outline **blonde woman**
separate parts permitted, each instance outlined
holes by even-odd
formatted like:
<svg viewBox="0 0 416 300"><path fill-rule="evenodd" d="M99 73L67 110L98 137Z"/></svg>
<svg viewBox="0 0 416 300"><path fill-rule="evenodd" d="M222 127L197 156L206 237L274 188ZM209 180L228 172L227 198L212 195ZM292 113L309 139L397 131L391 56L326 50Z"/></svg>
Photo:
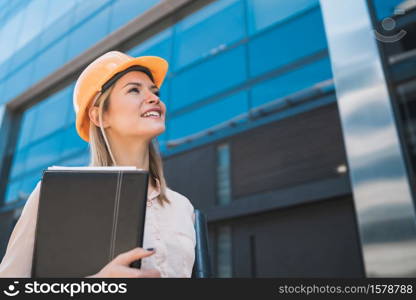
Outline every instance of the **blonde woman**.
<svg viewBox="0 0 416 300"><path fill-rule="evenodd" d="M196 240L194 226L195 218L193 206L187 197L168 188L164 176L162 162L156 143L156 137L165 131L166 105L159 99L159 91L168 69L168 63L162 58L155 56L132 57L118 51L110 51L99 57L86 67L79 77L74 88L73 101L76 117L76 129L81 138L89 143L91 154L90 166L135 166L149 171L148 195L143 248L136 248L120 254L90 277L191 277L195 256L195 248ZM30 277L33 253L34 237L41 180L39 181L27 201L11 235L5 255L0 265L0 277ZM131 268L130 263L142 258L141 269Z"/></svg>

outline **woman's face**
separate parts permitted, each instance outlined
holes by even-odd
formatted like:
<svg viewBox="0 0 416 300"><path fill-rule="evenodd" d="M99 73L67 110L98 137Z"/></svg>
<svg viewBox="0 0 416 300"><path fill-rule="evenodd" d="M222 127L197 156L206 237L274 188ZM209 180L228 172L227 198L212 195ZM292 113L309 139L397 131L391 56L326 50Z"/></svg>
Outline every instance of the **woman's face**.
<svg viewBox="0 0 416 300"><path fill-rule="evenodd" d="M138 71L132 71L127 73L117 80L111 93L109 107L104 117L108 126L108 130L111 135L116 135L123 138L141 138L150 140L159 135L165 131L165 122L166 106L159 98L158 93L159 89L157 87L145 73ZM148 111L153 109L157 116L151 115L143 115Z"/></svg>

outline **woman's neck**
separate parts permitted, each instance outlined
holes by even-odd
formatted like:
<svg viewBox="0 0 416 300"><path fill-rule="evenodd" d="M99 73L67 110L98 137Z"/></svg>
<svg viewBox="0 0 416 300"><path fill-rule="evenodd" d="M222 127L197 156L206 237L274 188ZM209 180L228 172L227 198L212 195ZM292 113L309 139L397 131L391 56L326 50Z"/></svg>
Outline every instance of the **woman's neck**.
<svg viewBox="0 0 416 300"><path fill-rule="evenodd" d="M115 141L110 144L110 146L115 159L118 166L132 166L149 171L149 142L142 140L115 140L113 138L110 140Z"/></svg>

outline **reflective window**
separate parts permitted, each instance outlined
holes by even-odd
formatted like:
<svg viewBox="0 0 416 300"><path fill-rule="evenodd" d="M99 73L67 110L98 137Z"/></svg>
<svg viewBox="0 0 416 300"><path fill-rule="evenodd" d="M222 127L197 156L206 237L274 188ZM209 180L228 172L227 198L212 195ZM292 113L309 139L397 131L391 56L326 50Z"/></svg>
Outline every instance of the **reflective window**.
<svg viewBox="0 0 416 300"><path fill-rule="evenodd" d="M62 150L63 135L60 133L54 134L30 146L27 154L28 158L26 162L26 170L28 171L40 168L45 166L51 164L60 159L61 150Z"/></svg>
<svg viewBox="0 0 416 300"><path fill-rule="evenodd" d="M247 9L249 16L250 23L249 28L251 33L264 29L278 22L284 21L312 7L319 5L319 0L281 0L277 1L263 0L247 0Z"/></svg>
<svg viewBox="0 0 416 300"><path fill-rule="evenodd" d="M383 0L372 0L374 6L376 17L380 20L391 16L395 13L395 9L397 8L399 4L406 2L407 1L401 0L387 0L389 1ZM410 5L412 1L408 1Z"/></svg>
<svg viewBox="0 0 416 300"><path fill-rule="evenodd" d="M276 27L272 30L268 31L252 40L249 45L249 56L251 76L256 76L268 71L278 68L293 62L327 48L326 40L321 13L319 8L315 8L302 15Z"/></svg>
<svg viewBox="0 0 416 300"><path fill-rule="evenodd" d="M72 123L63 133L64 139L62 150L62 157L66 158L68 156L78 153L82 150L84 150L88 147L88 143L84 141L84 140L80 138L76 131L75 124L76 123Z"/></svg>
<svg viewBox="0 0 416 300"><path fill-rule="evenodd" d="M100 11L112 0L87 0L89 1L81 0L74 0L78 3L77 4L75 11L76 17L75 15L75 20L74 24L77 24L87 18L91 18L91 16L96 14L98 10L99 11Z"/></svg>
<svg viewBox="0 0 416 300"><path fill-rule="evenodd" d="M18 180L16 181L10 182L8 183L5 195L5 203L9 203L18 200L20 188L22 183L22 181Z"/></svg>
<svg viewBox="0 0 416 300"><path fill-rule="evenodd" d="M217 226L216 247L216 261L217 277L222 278L227 278L232 277L232 252L231 231L231 227L227 225Z"/></svg>
<svg viewBox="0 0 416 300"><path fill-rule="evenodd" d="M68 90L68 101L70 102L69 106L70 106L66 123L68 125L75 122L75 112L73 104L73 95L75 84L75 82L73 82L73 83L69 85Z"/></svg>
<svg viewBox="0 0 416 300"><path fill-rule="evenodd" d="M219 205L225 205L231 203L231 193L230 170L230 151L228 143L224 143L217 146L217 200Z"/></svg>
<svg viewBox="0 0 416 300"><path fill-rule="evenodd" d="M37 35L42 29L44 21L48 14L48 0L31 0L25 10L24 20L23 25L19 31L19 34L17 40L16 49L19 49L25 45Z"/></svg>
<svg viewBox="0 0 416 300"><path fill-rule="evenodd" d="M32 139L35 140L39 139L63 127L66 123L67 116L69 107L68 96L68 89L64 89L38 104L38 110L37 117L34 130L32 134Z"/></svg>
<svg viewBox="0 0 416 300"><path fill-rule="evenodd" d="M33 78L34 63L32 62L26 65L17 72L10 76L6 82L6 87L4 92L3 97L0 101L5 102L14 98L24 92L31 83Z"/></svg>
<svg viewBox="0 0 416 300"><path fill-rule="evenodd" d="M74 2L70 1L66 1L63 3L72 3L71 7L74 8L69 9L66 13L59 18L55 20L51 25L45 28L41 35L40 40L40 44L39 49L42 50L53 42L55 41L63 35L67 36L65 33L70 30L75 18L75 12L76 10L74 6ZM50 1L54 3L59 3L54 1Z"/></svg>
<svg viewBox="0 0 416 300"><path fill-rule="evenodd" d="M32 134L35 123L36 122L37 106L35 105L28 109L23 113L21 126L17 143L17 149L18 151L24 147L30 142L32 141Z"/></svg>
<svg viewBox="0 0 416 300"><path fill-rule="evenodd" d="M23 174L25 170L25 166L27 157L27 150L25 149L23 150L21 150L15 153L14 154L13 158L11 171L10 175L11 179L18 177Z"/></svg>
<svg viewBox="0 0 416 300"><path fill-rule="evenodd" d="M306 88L308 88L319 82L332 78L331 66L330 63L329 58L326 58L307 65L277 77L260 83L252 88L252 107L254 107L288 95Z"/></svg>
<svg viewBox="0 0 416 300"><path fill-rule="evenodd" d="M26 175L22 181L19 191L23 196L28 197L32 192L36 185L39 180L41 180L43 174L43 170L47 168L48 167L46 167L31 172L31 173Z"/></svg>
<svg viewBox="0 0 416 300"><path fill-rule="evenodd" d="M75 6L77 5L77 1L60 1L50 0L48 6L48 13L44 21L44 23L45 21L44 28L48 28L52 23L54 28L55 27L57 23L53 24L53 23L57 21L57 20L68 19L67 16L71 14L71 11L75 11L76 10Z"/></svg>
<svg viewBox="0 0 416 300"><path fill-rule="evenodd" d="M112 10L112 14L110 26L110 30L112 31L120 27L140 15L159 2L161 0L139 0L141 1L133 0L116 0L112 6L113 6Z"/></svg>
<svg viewBox="0 0 416 300"><path fill-rule="evenodd" d="M0 56L0 64L12 55L15 49L16 41L20 31L24 15L24 10L20 10L17 14L12 17L13 18L4 24L1 29L2 33L1 35L2 41L7 41L7 43L2 43L1 47Z"/></svg>
<svg viewBox="0 0 416 300"><path fill-rule="evenodd" d="M175 70L179 69L198 59L206 57L215 53L225 48L236 41L241 40L245 35L245 27L244 2L240 0L225 0L223 1L216 1L187 17L175 25L175 52L176 50L174 65ZM222 31L220 28L227 29Z"/></svg>
<svg viewBox="0 0 416 300"><path fill-rule="evenodd" d="M137 57L138 56L144 56L148 55L155 56L159 56L167 60L169 64L168 72L170 72L172 67L171 64L172 37L172 28L169 28L155 35L141 43L127 52L129 55Z"/></svg>
<svg viewBox="0 0 416 300"><path fill-rule="evenodd" d="M33 78L34 76L33 82L41 81L45 77L46 77L55 71L60 67L66 63L66 58L68 46L68 37L65 37L52 45L52 46L48 48L37 57L35 61L35 68ZM55 59L51 59L52 56Z"/></svg>
<svg viewBox="0 0 416 300"><path fill-rule="evenodd" d="M202 107L173 118L169 121L169 139L175 139L179 138L202 131L220 123L227 121L238 115L248 111L248 101L246 92L241 92L228 97L203 106Z"/></svg>
<svg viewBox="0 0 416 300"><path fill-rule="evenodd" d="M89 151L85 151L78 153L75 155L67 158L56 163L56 165L63 166L85 166L89 165L90 160L90 156Z"/></svg>
<svg viewBox="0 0 416 300"><path fill-rule="evenodd" d="M10 65L7 71L10 75L17 71L25 65L27 64L29 59L30 59L37 53L39 44L39 40L38 38L34 38L23 47L16 51L16 52L10 59ZM7 74L3 74L7 77L10 76Z"/></svg>
<svg viewBox="0 0 416 300"><path fill-rule="evenodd" d="M98 42L102 39L108 34L109 30L109 26L110 8L112 7L107 6L95 15L91 17L87 20L79 25L74 31L70 33L70 40L68 48L68 59L72 59L76 56L83 52Z"/></svg>
<svg viewBox="0 0 416 300"><path fill-rule="evenodd" d="M244 48L241 46L234 49L227 51L199 64L194 67L179 74L172 79L170 106L172 110L176 110L208 97L237 85L245 81L247 76L246 71L246 62Z"/></svg>

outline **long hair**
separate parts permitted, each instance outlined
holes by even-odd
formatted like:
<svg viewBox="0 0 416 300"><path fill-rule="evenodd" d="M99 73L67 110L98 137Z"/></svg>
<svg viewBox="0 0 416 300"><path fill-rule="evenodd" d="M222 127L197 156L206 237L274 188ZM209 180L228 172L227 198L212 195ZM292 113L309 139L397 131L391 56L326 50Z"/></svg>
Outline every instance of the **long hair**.
<svg viewBox="0 0 416 300"><path fill-rule="evenodd" d="M108 111L111 91L113 90L114 84L106 90L95 99L91 105L98 106L100 127L98 127L92 122L90 122L89 135L90 161L90 166L117 166L109 143L102 124L102 120L103 112ZM158 198L159 203L164 207L164 203L170 203L170 201L166 195L167 184L164 176L162 159L159 150L159 146L155 137L149 144L149 179L152 185L156 186L156 178L160 184L160 194Z"/></svg>

